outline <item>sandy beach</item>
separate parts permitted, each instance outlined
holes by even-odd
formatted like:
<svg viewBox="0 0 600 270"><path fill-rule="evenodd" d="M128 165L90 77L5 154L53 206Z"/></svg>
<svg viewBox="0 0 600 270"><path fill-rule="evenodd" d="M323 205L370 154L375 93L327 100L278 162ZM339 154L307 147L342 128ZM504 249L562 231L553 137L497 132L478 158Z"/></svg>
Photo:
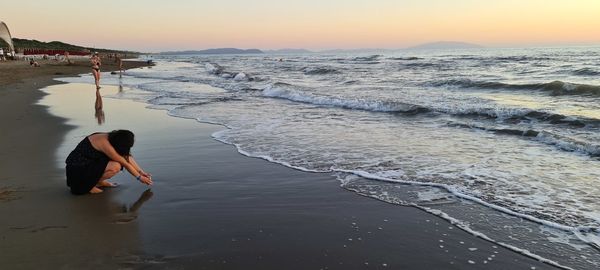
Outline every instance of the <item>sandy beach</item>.
<svg viewBox="0 0 600 270"><path fill-rule="evenodd" d="M343 269L555 269L553 267L464 232L446 221L415 208L398 206L367 198L340 188L340 182L329 174L300 172L259 159L249 158L239 154L234 147L213 140L210 134L224 128L168 116L165 111L147 109L145 104L109 97L130 89L107 85L102 88L104 121L101 126L94 115L94 84L58 84L52 77L88 73L87 64L71 67L44 65L38 69L28 69L0 63L2 74L0 90L0 107L2 120L0 178L0 263L6 269ZM154 175L155 185L150 188L135 182L129 174L121 173L114 179L120 186L98 195L72 196L65 185L64 159L77 142L94 131L109 131L118 127L133 130L137 137L133 152L140 164Z"/></svg>

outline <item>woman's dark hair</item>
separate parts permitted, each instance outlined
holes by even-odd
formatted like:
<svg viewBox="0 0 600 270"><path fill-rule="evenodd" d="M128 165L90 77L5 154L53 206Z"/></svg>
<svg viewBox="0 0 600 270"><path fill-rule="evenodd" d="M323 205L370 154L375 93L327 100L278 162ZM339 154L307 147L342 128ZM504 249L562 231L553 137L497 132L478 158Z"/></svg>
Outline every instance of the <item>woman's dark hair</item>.
<svg viewBox="0 0 600 270"><path fill-rule="evenodd" d="M110 143L119 155L126 157L130 157L130 150L134 143L134 135L131 131L127 130L112 130L108 135L108 139Z"/></svg>

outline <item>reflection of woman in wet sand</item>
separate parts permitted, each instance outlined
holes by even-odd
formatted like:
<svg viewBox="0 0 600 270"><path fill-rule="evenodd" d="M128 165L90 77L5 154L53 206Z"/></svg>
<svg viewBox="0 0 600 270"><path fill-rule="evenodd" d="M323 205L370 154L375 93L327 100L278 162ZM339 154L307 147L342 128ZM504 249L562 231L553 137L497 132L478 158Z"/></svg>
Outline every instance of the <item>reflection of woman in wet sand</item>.
<svg viewBox="0 0 600 270"><path fill-rule="evenodd" d="M144 184L152 185L151 174L145 172L136 162L130 152L131 148L134 143L134 135L131 131L125 130L116 130L109 133L94 133L84 138L69 155L66 160L66 164L67 185L71 188L71 192L75 194L98 193L102 192L101 187L114 187L117 186L107 180L111 178L124 168L139 181Z"/></svg>
<svg viewBox="0 0 600 270"><path fill-rule="evenodd" d="M100 82L100 72L101 60L98 54L98 52L95 52L91 58L90 60L92 67L92 72L94 76L95 80L96 88L99 89L100 89L99 80Z"/></svg>
<svg viewBox="0 0 600 270"><path fill-rule="evenodd" d="M143 192L137 200L133 204L129 209L128 212L137 212L138 209L147 201L153 196L151 189L147 189L147 190Z"/></svg>
<svg viewBox="0 0 600 270"><path fill-rule="evenodd" d="M105 121L105 115L103 109L103 105L102 98L98 89L96 89L96 93L95 108L95 116L97 119L99 125L102 125Z"/></svg>
<svg viewBox="0 0 600 270"><path fill-rule="evenodd" d="M151 189L147 189L147 190L143 192L137 200L129 207L124 203L121 208L123 212L117 213L116 219L113 223L120 224L124 224L129 223L137 219L137 212L142 206L145 202L149 200L153 195Z"/></svg>

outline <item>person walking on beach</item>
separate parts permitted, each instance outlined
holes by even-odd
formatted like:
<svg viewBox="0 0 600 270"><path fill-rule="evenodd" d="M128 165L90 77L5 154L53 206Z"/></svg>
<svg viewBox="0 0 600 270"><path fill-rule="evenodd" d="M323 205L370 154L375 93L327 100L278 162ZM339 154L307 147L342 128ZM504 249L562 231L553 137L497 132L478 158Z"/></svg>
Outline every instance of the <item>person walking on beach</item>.
<svg viewBox="0 0 600 270"><path fill-rule="evenodd" d="M92 72L94 76L95 80L96 88L99 89L100 89L99 80L100 82L100 72L101 60L97 52L96 51L90 59L92 67Z"/></svg>
<svg viewBox="0 0 600 270"><path fill-rule="evenodd" d="M69 65L73 64L69 57L69 53L68 51L64 51L64 58L68 65Z"/></svg>
<svg viewBox="0 0 600 270"><path fill-rule="evenodd" d="M68 156L66 160L66 170L67 184L73 194L78 195L90 193L101 193L103 187L114 187L117 185L108 181L111 178L124 168L139 181L144 184L149 185L153 185L152 176L141 168L134 159L130 151L134 143L134 134L128 130L115 130L108 133L103 133L97 132L85 137Z"/></svg>

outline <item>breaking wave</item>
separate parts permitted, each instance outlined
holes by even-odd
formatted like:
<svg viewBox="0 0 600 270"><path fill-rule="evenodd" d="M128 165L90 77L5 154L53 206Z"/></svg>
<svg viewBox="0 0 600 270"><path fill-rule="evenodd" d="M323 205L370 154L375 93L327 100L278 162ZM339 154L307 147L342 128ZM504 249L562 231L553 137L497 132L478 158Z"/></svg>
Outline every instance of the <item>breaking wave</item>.
<svg viewBox="0 0 600 270"><path fill-rule="evenodd" d="M275 98L285 99L297 102L307 103L316 105L337 107L351 109L363 110L377 112L386 112L409 113L415 114L427 112L430 110L420 106L398 102L362 99L347 99L339 97L313 94L308 92L294 89L289 84L277 83L263 89L263 96Z"/></svg>
<svg viewBox="0 0 600 270"><path fill-rule="evenodd" d="M376 112L420 114L429 113L439 113L462 117L483 118L494 119L498 121L515 122L528 122L535 121L558 125L563 125L574 128L582 128L589 125L600 126L600 120L580 117L573 117L555 113L522 108L514 108L485 104L460 107L452 107L436 106L432 107L388 100L379 100L363 98L351 98L327 95L321 95L309 92L309 90L304 90L297 86L284 83L276 83L267 86L262 91L262 95L266 97L285 99L292 101L318 105Z"/></svg>
<svg viewBox="0 0 600 270"><path fill-rule="evenodd" d="M366 56L356 57L351 60L355 61L359 61L370 62L378 60L381 56L382 55L369 55L371 56Z"/></svg>
<svg viewBox="0 0 600 270"><path fill-rule="evenodd" d="M566 95L589 95L600 96L600 86L595 85L579 84L560 81L554 81L546 83L518 84L512 84L499 82L483 81L476 81L468 79L450 79L431 83L429 85L438 87L441 86L451 86L463 88L495 89L522 90L536 90L550 92L550 94L555 96Z"/></svg>
<svg viewBox="0 0 600 270"><path fill-rule="evenodd" d="M576 152L595 157L600 156L600 145L589 142L568 137L556 134L546 131L539 131L531 129L504 128L480 126L472 124L454 122L450 122L447 126L461 128L481 130L502 135L519 136L536 140L543 143L554 146L561 150L571 152Z"/></svg>

